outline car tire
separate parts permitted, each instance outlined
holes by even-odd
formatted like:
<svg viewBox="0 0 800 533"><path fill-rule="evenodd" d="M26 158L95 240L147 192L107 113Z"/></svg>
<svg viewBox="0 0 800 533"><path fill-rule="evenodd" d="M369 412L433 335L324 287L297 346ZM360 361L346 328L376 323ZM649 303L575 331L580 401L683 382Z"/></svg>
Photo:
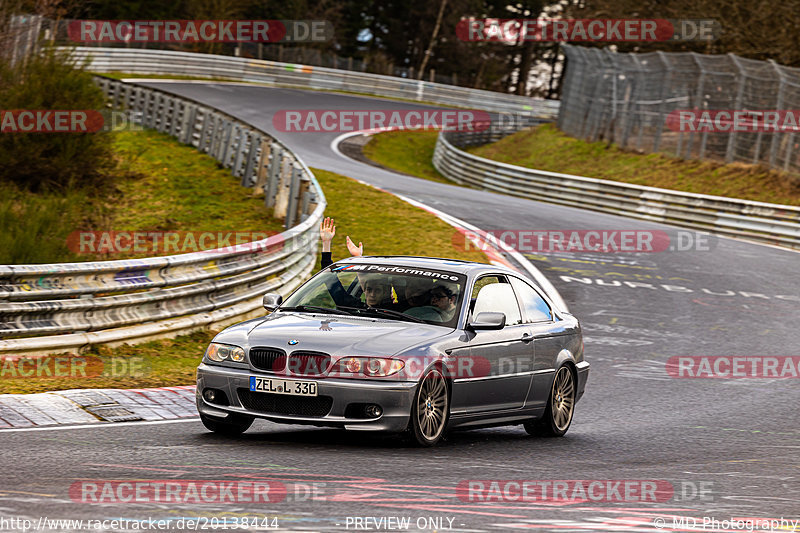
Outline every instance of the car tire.
<svg viewBox="0 0 800 533"><path fill-rule="evenodd" d="M409 432L415 444L424 447L435 446L443 437L450 413L449 406L449 389L445 378L438 368L432 367L425 372L417 388L411 410L411 418L409 426Z"/></svg>
<svg viewBox="0 0 800 533"><path fill-rule="evenodd" d="M215 433L232 436L239 435L246 431L254 422L254 418L241 415L230 414L224 419L217 419L209 417L201 413L200 416L201 421L207 429Z"/></svg>
<svg viewBox="0 0 800 533"><path fill-rule="evenodd" d="M577 388L574 375L569 366L561 366L555 375L544 414L541 418L526 422L522 425L530 435L546 437L560 437L566 434L573 418Z"/></svg>

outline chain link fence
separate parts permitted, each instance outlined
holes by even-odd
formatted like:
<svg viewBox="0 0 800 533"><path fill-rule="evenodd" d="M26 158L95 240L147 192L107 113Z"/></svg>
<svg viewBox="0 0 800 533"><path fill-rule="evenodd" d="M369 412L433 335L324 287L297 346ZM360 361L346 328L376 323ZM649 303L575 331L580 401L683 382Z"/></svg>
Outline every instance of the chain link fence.
<svg viewBox="0 0 800 533"><path fill-rule="evenodd" d="M563 45L567 60L558 125L560 129L571 136L593 141L604 140L625 148L648 152L666 152L680 157L760 164L782 171L800 172L800 131L706 131L712 128L691 128L671 127L667 117L676 110L694 110L697 117L703 111L726 110L800 110L800 69L781 66L771 61L750 60L733 55L705 55L694 53L616 53L603 49Z"/></svg>

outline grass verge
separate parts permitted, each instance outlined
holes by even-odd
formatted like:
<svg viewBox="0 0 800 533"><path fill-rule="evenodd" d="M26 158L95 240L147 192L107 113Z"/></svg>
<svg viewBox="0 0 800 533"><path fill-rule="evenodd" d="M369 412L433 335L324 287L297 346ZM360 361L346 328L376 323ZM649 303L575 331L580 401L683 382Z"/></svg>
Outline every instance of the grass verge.
<svg viewBox="0 0 800 533"><path fill-rule="evenodd" d="M373 161L383 166L403 173L433 181L455 185L436 170L432 162L438 131L421 131L413 132L391 131L372 136L362 150L363 155Z"/></svg>
<svg viewBox="0 0 800 533"><path fill-rule="evenodd" d="M200 154L192 147L183 145L168 135L147 130L116 132L114 143L116 167L109 179L112 184L101 191L69 191L65 193L31 193L8 183L0 183L0 222L6 230L0 233L0 264L46 263L122 259L196 251L192 241L180 240L173 247L145 246L138 252L109 253L100 251L99 246L87 246L81 249L74 233L81 231L152 232L165 231L219 232L282 232L282 221L273 218L263 205L263 196L255 197L252 190L240 186L239 180L209 156ZM100 244L99 235L94 242Z"/></svg>
<svg viewBox="0 0 800 533"><path fill-rule="evenodd" d="M800 179L790 175L768 170L762 167L738 163L726 164L709 161L685 160L658 153L644 155L625 151L615 146L600 142L591 143L566 136L550 123L539 127L518 132L495 143L467 149L470 153L505 163L531 168L675 190L789 205L800 205ZM429 132L392 132L374 136L364 149L364 154L381 165L427 179L436 171L431 162L436 137ZM410 149L412 145L420 159Z"/></svg>
<svg viewBox="0 0 800 533"><path fill-rule="evenodd" d="M455 229L434 216L391 195L343 176L322 170L313 170L326 195L328 206L326 214L334 218L338 227L333 246L334 259L346 257L345 235L349 235L355 242L363 241L366 255L416 255L441 256L482 262L486 262L486 257L476 249L465 250L463 245L454 244ZM195 370L208 344L217 331L205 330L175 338L113 348L97 345L81 356L91 369L102 361L103 372L86 372L87 377L59 378L16 377L14 367L0 366L0 393L29 393L80 388L136 388L194 384Z"/></svg>

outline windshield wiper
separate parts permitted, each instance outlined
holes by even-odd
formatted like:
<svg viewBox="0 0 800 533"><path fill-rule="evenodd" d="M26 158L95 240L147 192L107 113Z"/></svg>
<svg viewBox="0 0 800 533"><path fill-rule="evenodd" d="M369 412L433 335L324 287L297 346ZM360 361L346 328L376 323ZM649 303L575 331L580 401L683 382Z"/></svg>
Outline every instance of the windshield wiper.
<svg viewBox="0 0 800 533"><path fill-rule="evenodd" d="M340 305L340 309L344 309L356 311L360 313L365 312L372 312L373 314L386 315L393 318L421 323L427 323L425 320L405 314L401 312L393 310L381 308L371 308L341 307Z"/></svg>
<svg viewBox="0 0 800 533"><path fill-rule="evenodd" d="M316 311L319 312L335 314L344 315L352 315L353 313L344 310L324 307L319 306L303 305L299 305L294 307L279 308L279 310L284 311L303 311L312 312Z"/></svg>

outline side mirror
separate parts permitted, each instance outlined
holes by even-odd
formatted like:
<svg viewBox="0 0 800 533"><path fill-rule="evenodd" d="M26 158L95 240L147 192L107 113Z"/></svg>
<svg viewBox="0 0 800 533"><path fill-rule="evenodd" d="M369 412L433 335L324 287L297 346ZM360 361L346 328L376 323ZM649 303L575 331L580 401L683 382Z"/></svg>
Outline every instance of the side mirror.
<svg viewBox="0 0 800 533"><path fill-rule="evenodd" d="M277 293L268 293L263 296L263 306L266 310L271 312L275 311L278 307L283 301L283 296Z"/></svg>
<svg viewBox="0 0 800 533"><path fill-rule="evenodd" d="M498 312L481 312L470 322L469 326L476 330L498 330L504 328L506 323L506 318L504 313Z"/></svg>

